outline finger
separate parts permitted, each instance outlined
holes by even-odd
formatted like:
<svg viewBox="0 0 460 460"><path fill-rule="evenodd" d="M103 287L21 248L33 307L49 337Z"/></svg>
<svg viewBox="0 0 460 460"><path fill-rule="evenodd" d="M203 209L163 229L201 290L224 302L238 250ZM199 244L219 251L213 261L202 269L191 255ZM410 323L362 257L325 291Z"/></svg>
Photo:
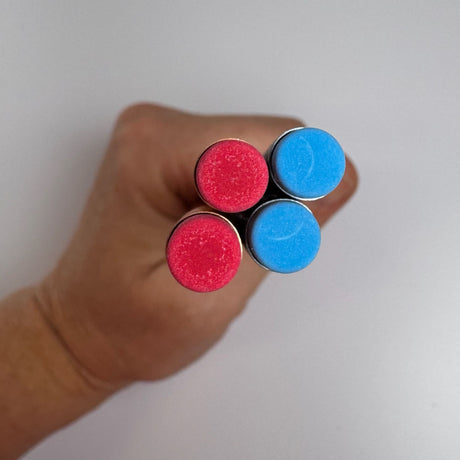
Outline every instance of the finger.
<svg viewBox="0 0 460 460"><path fill-rule="evenodd" d="M197 159L206 147L217 140L230 137L243 139L253 145L262 153L284 131L302 125L302 121L292 118L264 116L239 116L231 115L209 116L196 115L150 104L143 104L129 107L119 118L115 131L114 140L117 150L124 152L123 157L119 160L123 168L130 176L130 180L144 190L154 206L163 214L173 219L177 219L199 202L194 183L194 170Z"/></svg>

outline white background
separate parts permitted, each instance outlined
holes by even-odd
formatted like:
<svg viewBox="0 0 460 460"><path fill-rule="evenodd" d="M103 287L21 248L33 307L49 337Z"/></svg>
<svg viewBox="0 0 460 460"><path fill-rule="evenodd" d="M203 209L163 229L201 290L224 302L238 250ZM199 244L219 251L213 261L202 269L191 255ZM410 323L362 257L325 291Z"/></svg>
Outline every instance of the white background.
<svg viewBox="0 0 460 460"><path fill-rule="evenodd" d="M43 442L26 456L27 460L134 460L309 459L321 460L416 459L460 459L460 211L460 4L456 1L311 1L237 0L125 1L104 0L0 1L0 292L2 296L26 283L36 282L52 267L75 226L100 161L116 114L126 104L145 99L197 111L277 113L296 116L335 135L357 164L361 178L358 195L324 230L322 250L314 264L300 274L270 276L220 344L193 366L165 382L133 386L106 402L100 409Z"/></svg>

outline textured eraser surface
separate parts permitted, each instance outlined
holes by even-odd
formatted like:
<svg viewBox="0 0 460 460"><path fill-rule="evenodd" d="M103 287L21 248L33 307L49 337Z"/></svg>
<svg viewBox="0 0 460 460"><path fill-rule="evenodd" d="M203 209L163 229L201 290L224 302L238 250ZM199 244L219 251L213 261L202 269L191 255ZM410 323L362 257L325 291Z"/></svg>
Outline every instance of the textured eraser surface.
<svg viewBox="0 0 460 460"><path fill-rule="evenodd" d="M261 206L251 217L248 223L247 234L248 247L253 257L263 266L272 271L283 273L295 272L304 268L311 263L319 250L321 238L319 225L310 210L305 205L292 200L284 199L269 202Z"/></svg>
<svg viewBox="0 0 460 460"><path fill-rule="evenodd" d="M225 219L213 214L202 213L193 215L180 222L173 231L167 243L166 254L168 264L172 274L180 284L189 289L199 292L208 292L219 289L228 283L235 275L239 267L242 256L242 249L240 237L232 224Z"/></svg>
<svg viewBox="0 0 460 460"><path fill-rule="evenodd" d="M230 213L241 212L253 206L261 199L267 187L269 176L267 164L261 153L251 145L244 141L235 139L227 139L218 142L208 147L198 160L195 171L195 180L198 191L204 201L217 210Z"/></svg>
<svg viewBox="0 0 460 460"><path fill-rule="evenodd" d="M345 168L345 157L341 147L334 137L322 130L314 128L302 128L290 131L278 141L275 145L270 158L270 167L275 181L282 190L294 197L302 199L316 199L329 193L338 185L344 174Z"/></svg>

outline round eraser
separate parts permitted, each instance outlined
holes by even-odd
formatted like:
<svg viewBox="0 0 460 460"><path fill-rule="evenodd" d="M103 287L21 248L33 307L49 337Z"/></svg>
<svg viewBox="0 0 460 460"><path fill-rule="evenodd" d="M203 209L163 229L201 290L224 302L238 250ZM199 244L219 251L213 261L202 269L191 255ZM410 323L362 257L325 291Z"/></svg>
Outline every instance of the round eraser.
<svg viewBox="0 0 460 460"><path fill-rule="evenodd" d="M216 290L227 284L235 275L239 267L242 256L242 247L240 238L236 230L228 220L220 216L210 213L198 213L185 218L176 226L169 238L166 249L166 256L168 265L172 274L179 283L188 289L199 292L208 292Z"/></svg>
<svg viewBox="0 0 460 460"><path fill-rule="evenodd" d="M198 191L204 201L212 207L223 212L234 213L244 211L255 205L263 196L267 188L269 176L267 164L263 156L256 148L244 141L236 139L226 139L215 143L206 149L198 160L195 171L195 180Z"/></svg>
<svg viewBox="0 0 460 460"><path fill-rule="evenodd" d="M321 238L319 225L312 213L304 204L288 199L281 199L268 202L258 208L249 219L246 236L249 250L254 259L264 267L275 272L286 273L295 272L304 268L312 262L319 250Z"/></svg>
<svg viewBox="0 0 460 460"><path fill-rule="evenodd" d="M277 141L273 148L270 158L270 166L273 177L278 186L290 196L302 199L314 199L319 198L329 193L338 185L344 174L345 168L345 156L341 147L334 137L322 130L314 128L298 128L288 132Z"/></svg>

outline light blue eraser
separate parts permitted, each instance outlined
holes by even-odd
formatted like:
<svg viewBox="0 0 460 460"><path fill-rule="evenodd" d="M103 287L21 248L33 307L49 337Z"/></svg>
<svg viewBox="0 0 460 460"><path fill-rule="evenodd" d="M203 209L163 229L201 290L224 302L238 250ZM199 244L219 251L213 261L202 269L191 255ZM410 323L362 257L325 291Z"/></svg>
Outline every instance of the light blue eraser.
<svg viewBox="0 0 460 460"><path fill-rule="evenodd" d="M264 267L275 272L286 273L295 272L304 268L312 262L319 250L321 237L319 224L309 209L301 203L288 199L281 199L267 202L255 211L248 221L246 237L248 249L255 260Z"/></svg>
<svg viewBox="0 0 460 460"><path fill-rule="evenodd" d="M277 141L274 147L269 160L273 179L282 190L292 197L303 199L314 199L319 198L329 193L338 185L344 174L345 168L345 157L341 147L334 137L322 130L315 128L298 128L288 132Z"/></svg>

